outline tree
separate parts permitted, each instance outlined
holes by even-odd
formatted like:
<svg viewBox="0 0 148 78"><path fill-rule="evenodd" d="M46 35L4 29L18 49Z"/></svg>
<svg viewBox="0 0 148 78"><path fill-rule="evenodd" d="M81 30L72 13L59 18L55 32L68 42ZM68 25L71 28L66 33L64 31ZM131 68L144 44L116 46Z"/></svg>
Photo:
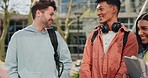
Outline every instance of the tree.
<svg viewBox="0 0 148 78"><path fill-rule="evenodd" d="M10 0L3 0L3 6L0 7L2 8L4 12L3 11L4 14L3 15L4 17L2 21L3 21L3 26L2 24L3 28L2 33L0 40L0 60L4 61L5 59L5 41L8 29L9 25L10 15L8 11L8 1Z"/></svg>
<svg viewBox="0 0 148 78"><path fill-rule="evenodd" d="M30 25L32 22L32 15L30 10L28 17L28 24L26 25ZM32 3L37 0L31 0L31 4Z"/></svg>
<svg viewBox="0 0 148 78"><path fill-rule="evenodd" d="M60 20L60 10L58 9L57 13L58 11L56 18L56 25L54 25L58 28L57 29L60 33L66 42L69 36L69 32L70 34L69 30L71 29L69 29L72 24L77 21L77 19L73 20L70 20L70 18L72 10L72 0L69 0L68 10L67 11L65 23L65 30L63 30L61 29ZM92 10L88 9L87 10L83 12L84 13L80 16L80 20L81 19L86 16L90 16L95 13L97 12L95 11L92 12ZM62 6L61 5L61 2L60 4L61 0L57 0L59 1L56 3L58 3L58 7Z"/></svg>
<svg viewBox="0 0 148 78"><path fill-rule="evenodd" d="M69 0L69 4L67 14L66 13L67 16L65 22L65 31L62 30L60 24L59 20L60 22L60 10L58 8L58 12L56 18L56 26L58 30L62 36L65 40L66 41L68 37L69 33L69 27L71 24L69 22L71 12L72 8L72 0ZM60 7L61 2L62 1L58 0L58 7Z"/></svg>
<svg viewBox="0 0 148 78"><path fill-rule="evenodd" d="M3 27L2 34L0 38L0 60L4 61L5 59L6 52L5 51L5 41L9 26L10 16L12 14L23 14L24 15L28 13L28 7L26 6L30 6L29 3L30 5L30 0L26 0L22 1L23 0L19 1L21 0L4 0L0 1L0 8L2 8L2 12L1 13L3 17L2 19L3 25L2 24Z"/></svg>

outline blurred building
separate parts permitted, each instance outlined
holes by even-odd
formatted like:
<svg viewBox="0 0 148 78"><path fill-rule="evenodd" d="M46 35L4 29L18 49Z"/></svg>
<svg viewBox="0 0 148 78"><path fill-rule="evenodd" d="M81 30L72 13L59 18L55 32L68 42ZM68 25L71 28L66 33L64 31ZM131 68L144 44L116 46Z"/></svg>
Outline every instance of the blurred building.
<svg viewBox="0 0 148 78"><path fill-rule="evenodd" d="M95 27L99 25L99 22L97 14L95 14L88 16L84 16L84 17L79 19L79 21L80 22L75 22L70 26L70 34L67 42L71 53L74 55L72 56L76 56L80 54L80 56L82 55L83 51L83 50L88 33L90 33ZM123 23L129 29L131 29L132 28L137 17L145 1L146 0L121 0L122 2L121 9L119 15L119 21ZM90 9L91 11L95 11L96 9L97 4L94 2L97 0L73 0L72 6L72 10L70 20L72 20L77 19L76 15L73 14L77 12L82 12L83 14L86 10ZM8 43L11 37L14 32L23 28L27 26L27 16L26 16L15 15L11 17L9 31L7 34L6 43L6 49L8 44ZM61 2L60 13L61 11L60 18L61 16L61 21L60 23L63 30L64 30L65 20L67 9L69 4L68 0L60 0ZM145 9L145 12L148 12L148 4ZM78 24L78 23L79 23L79 27ZM0 26L1 28L1 24Z"/></svg>

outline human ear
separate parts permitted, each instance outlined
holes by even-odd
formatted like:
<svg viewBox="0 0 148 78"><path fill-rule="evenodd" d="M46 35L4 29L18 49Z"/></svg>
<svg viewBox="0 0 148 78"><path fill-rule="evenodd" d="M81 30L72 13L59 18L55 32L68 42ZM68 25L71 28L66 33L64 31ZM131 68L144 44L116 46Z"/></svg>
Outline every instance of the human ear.
<svg viewBox="0 0 148 78"><path fill-rule="evenodd" d="M36 16L40 16L41 12L42 11L38 10L36 12Z"/></svg>
<svg viewBox="0 0 148 78"><path fill-rule="evenodd" d="M113 10L112 12L113 14L117 12L117 7L116 6L112 6Z"/></svg>

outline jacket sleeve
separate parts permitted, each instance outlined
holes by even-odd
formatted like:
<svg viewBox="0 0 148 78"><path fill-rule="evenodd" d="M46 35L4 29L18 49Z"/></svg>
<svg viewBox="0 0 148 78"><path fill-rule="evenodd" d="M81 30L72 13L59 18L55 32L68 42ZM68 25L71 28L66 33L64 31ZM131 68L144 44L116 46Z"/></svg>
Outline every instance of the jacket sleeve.
<svg viewBox="0 0 148 78"><path fill-rule="evenodd" d="M71 57L70 52L66 43L59 33L57 33L58 43L58 51L56 52L59 52L60 56L60 60L64 65L64 69L60 78L70 78L70 72L72 65L72 61Z"/></svg>
<svg viewBox="0 0 148 78"><path fill-rule="evenodd" d="M18 66L17 61L17 40L16 35L13 35L9 43L6 56L5 64L6 68L8 68L10 78L19 78L18 72L18 68L17 64Z"/></svg>
<svg viewBox="0 0 148 78"><path fill-rule="evenodd" d="M91 37L90 35L87 39L84 50L84 52L81 65L80 68L80 78L92 78L91 71L92 67L91 69L92 65L92 51L93 53L92 48Z"/></svg>
<svg viewBox="0 0 148 78"><path fill-rule="evenodd" d="M125 56L130 56L135 55L133 56L138 56L138 43L135 35L131 32L128 37L127 43L126 44L124 48L123 54L121 64L121 66L118 72L117 73L115 78L119 78L123 77L123 73L128 74L127 71L126 66L124 60L123 56L124 57Z"/></svg>

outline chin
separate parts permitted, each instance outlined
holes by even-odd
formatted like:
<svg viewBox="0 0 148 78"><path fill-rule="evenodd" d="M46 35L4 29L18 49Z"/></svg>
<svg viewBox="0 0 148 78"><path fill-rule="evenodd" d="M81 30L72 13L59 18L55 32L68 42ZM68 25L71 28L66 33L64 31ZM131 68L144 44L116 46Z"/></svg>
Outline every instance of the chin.
<svg viewBox="0 0 148 78"><path fill-rule="evenodd" d="M49 24L47 27L46 25L46 28L50 28Z"/></svg>
<svg viewBox="0 0 148 78"><path fill-rule="evenodd" d="M107 21L100 20L101 25L102 24L106 22Z"/></svg>
<svg viewBox="0 0 148 78"><path fill-rule="evenodd" d="M142 41L143 44L148 44L148 41Z"/></svg>
<svg viewBox="0 0 148 78"><path fill-rule="evenodd" d="M101 24L105 22L101 21L100 21Z"/></svg>

